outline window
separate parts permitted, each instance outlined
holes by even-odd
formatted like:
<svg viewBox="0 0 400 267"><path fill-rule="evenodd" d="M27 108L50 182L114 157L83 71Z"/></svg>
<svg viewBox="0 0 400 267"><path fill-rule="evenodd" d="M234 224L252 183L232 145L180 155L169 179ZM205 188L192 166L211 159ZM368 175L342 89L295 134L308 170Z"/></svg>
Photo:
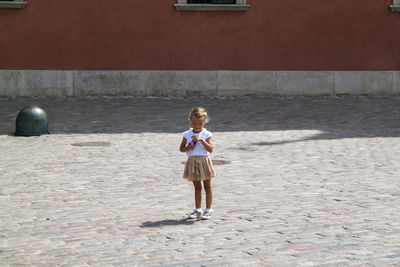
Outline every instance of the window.
<svg viewBox="0 0 400 267"><path fill-rule="evenodd" d="M176 10L185 11L246 11L251 6L246 3L246 0L177 0L177 3L175 5Z"/></svg>
<svg viewBox="0 0 400 267"><path fill-rule="evenodd" d="M400 12L400 0L393 0L393 5L390 6L390 8L392 11L393 12Z"/></svg>
<svg viewBox="0 0 400 267"><path fill-rule="evenodd" d="M236 4L236 0L187 0L187 4Z"/></svg>
<svg viewBox="0 0 400 267"><path fill-rule="evenodd" d="M25 8L25 7L27 4L28 3L22 0L0 0L0 8Z"/></svg>

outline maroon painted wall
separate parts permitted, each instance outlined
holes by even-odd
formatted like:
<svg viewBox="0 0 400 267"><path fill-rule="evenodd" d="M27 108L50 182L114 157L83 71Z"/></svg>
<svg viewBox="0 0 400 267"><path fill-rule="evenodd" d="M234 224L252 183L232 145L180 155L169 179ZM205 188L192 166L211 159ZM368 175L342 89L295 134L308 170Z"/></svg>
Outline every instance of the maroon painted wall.
<svg viewBox="0 0 400 267"><path fill-rule="evenodd" d="M0 69L23 69L108 70L112 69L125 70L400 70L400 13L391 13L388 7L393 0L247 0L251 7L248 12L177 12L173 6L175 0L29 0L26 9L0 9Z"/></svg>

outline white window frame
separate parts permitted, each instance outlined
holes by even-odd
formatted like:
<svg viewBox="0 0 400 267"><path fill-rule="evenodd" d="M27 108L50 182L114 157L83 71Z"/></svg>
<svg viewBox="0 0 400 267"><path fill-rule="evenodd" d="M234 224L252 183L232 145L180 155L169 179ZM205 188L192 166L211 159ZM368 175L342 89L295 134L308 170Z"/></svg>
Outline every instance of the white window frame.
<svg viewBox="0 0 400 267"><path fill-rule="evenodd" d="M248 0L236 0L236 4L189 4L188 5L187 0L177 0L177 3L174 4L176 10L181 11L246 11L249 9L250 5L245 2Z"/></svg>
<svg viewBox="0 0 400 267"><path fill-rule="evenodd" d="M390 8L392 12L400 12L400 0L393 0L393 5L390 5Z"/></svg>
<svg viewBox="0 0 400 267"><path fill-rule="evenodd" d="M23 0L10 0L8 1L0 1L0 8L25 8L27 4L27 2Z"/></svg>

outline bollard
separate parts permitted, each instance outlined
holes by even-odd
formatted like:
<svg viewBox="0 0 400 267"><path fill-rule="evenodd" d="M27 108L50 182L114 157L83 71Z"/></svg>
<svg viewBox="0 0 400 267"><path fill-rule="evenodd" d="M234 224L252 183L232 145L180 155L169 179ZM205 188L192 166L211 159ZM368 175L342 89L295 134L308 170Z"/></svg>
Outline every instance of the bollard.
<svg viewBox="0 0 400 267"><path fill-rule="evenodd" d="M15 135L20 136L39 136L43 134L48 134L48 118L46 113L43 109L36 105L30 105L21 110L18 114L16 121L16 130Z"/></svg>

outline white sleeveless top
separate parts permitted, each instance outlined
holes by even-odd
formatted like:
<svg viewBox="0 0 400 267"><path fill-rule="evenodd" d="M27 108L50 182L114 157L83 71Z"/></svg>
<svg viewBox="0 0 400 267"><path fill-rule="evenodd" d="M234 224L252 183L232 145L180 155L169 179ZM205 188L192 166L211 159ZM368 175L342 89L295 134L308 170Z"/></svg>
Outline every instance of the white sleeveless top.
<svg viewBox="0 0 400 267"><path fill-rule="evenodd" d="M193 132L193 128L189 128L191 129L182 133L182 134L185 139L186 137L187 143L186 141L186 146L188 146L192 140L192 136L195 136L202 139L206 140L211 137L212 137L212 133L208 131L204 128L203 129L200 133L195 133ZM208 151L206 151L202 143L198 141L195 145L195 149L193 150L188 151L185 153L189 156L206 156L210 154Z"/></svg>

